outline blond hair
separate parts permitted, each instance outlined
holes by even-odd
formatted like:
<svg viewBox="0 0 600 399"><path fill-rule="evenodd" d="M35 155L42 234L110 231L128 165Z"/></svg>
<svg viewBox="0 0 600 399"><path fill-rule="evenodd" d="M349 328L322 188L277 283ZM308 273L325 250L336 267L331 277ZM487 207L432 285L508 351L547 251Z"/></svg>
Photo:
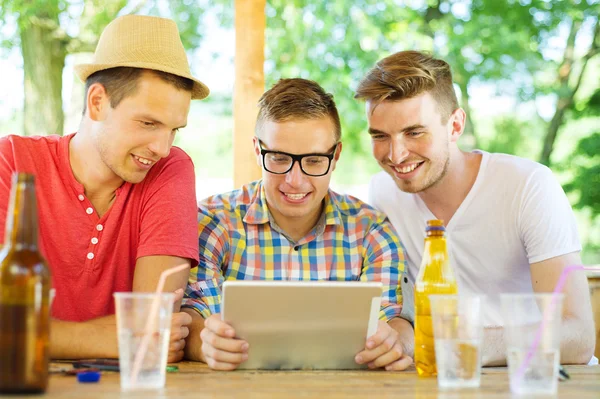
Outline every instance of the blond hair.
<svg viewBox="0 0 600 399"><path fill-rule="evenodd" d="M335 128L335 142L339 141L341 137L341 126L338 112L332 94L327 93L323 88L314 81L299 78L281 79L270 89L263 94L258 103L259 109L255 131L258 137L264 121L280 122L284 122L292 120L312 119L316 119L328 116L331 118Z"/></svg>
<svg viewBox="0 0 600 399"><path fill-rule="evenodd" d="M449 64L442 60L433 58L429 53L415 51L402 51L391 55L379 61L374 68L370 70L360 83L356 91L355 98L371 101L377 103L387 100L394 101L411 98L427 92L431 94L437 104L438 110L442 117L442 122L446 122L450 116L459 106L452 82L452 76Z"/></svg>

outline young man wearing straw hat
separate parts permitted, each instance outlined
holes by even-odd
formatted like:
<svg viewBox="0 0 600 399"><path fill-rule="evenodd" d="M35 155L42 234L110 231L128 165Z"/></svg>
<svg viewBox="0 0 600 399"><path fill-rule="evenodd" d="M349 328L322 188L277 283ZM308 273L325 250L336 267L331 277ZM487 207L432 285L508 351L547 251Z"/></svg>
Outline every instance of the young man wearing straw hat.
<svg viewBox="0 0 600 399"><path fill-rule="evenodd" d="M500 307L500 293L552 292L562 271L568 266L582 263L579 254L581 249L574 216L564 192L548 168L534 162L505 154L494 154L478 150L470 152L462 151L457 142L465 126L465 111L460 108L454 91L450 66L444 61L418 51L403 51L380 60L359 84L356 97L366 101L366 110L374 156L384 171L375 176L371 183L371 203L390 218L406 247L409 273L413 281L417 274L423 251L424 228L426 220L435 218L445 220L460 292L487 295L486 327L483 348L483 365L507 364ZM586 276L582 273L574 273L565 288L561 352L561 363L589 363L594 349L594 325Z"/></svg>
<svg viewBox="0 0 600 399"><path fill-rule="evenodd" d="M263 169L263 179L244 185L241 189L205 199L199 207L199 235L200 263L192 272L183 306L194 317L186 349L186 356L192 360L201 360L216 370L234 370L252 354L247 342L235 338L235 330L220 319L221 286L224 280L279 280L380 281L384 284L377 332L366 341L364 350L356 354L356 363L389 370L403 370L412 364L413 330L409 320L413 317L403 311L403 298L410 297L410 293L403 292L404 252L396 234L386 217L356 198L338 194L329 189L329 183L342 149L340 120L333 97L314 82L303 79L282 79L260 98L254 146L257 162Z"/></svg>
<svg viewBox="0 0 600 399"><path fill-rule="evenodd" d="M191 76L185 52L175 23L168 19L131 15L118 18L108 25L101 36L92 63L74 67L86 87L83 116L77 132L66 136L21 137L10 136L0 139L0 242L4 241L4 226L8 204L11 175L16 170L35 174L38 200L40 247L50 267L56 295L52 308L51 353L53 358L118 357L113 294L120 291L151 291L155 289L160 273L166 269L185 263L195 266L198 262L195 185L192 160L180 149L172 146L176 132L186 125L191 99L203 99L210 92L205 85ZM169 361L181 360L190 316L180 312L173 315ZM177 291L177 307L189 274L185 271L168 279L165 291Z"/></svg>

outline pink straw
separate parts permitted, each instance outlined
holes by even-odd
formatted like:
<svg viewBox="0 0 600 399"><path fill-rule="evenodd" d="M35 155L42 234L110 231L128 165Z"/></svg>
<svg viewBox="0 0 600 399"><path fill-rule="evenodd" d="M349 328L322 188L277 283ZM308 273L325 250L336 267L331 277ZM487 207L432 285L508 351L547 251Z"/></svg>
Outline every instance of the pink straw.
<svg viewBox="0 0 600 399"><path fill-rule="evenodd" d="M155 293L156 295L153 300L151 305L151 309L148 316L145 328L145 332L135 357L133 366L131 380L134 385L137 380L137 378L141 369L142 363L152 336L153 324L156 320L160 302L160 295L162 292L166 279L171 275L189 268L189 263L183 264L163 271L160 276Z"/></svg>
<svg viewBox="0 0 600 399"><path fill-rule="evenodd" d="M552 294L550 305L546 309L542 318L532 345L526 355L524 360L521 364L515 376L515 380L521 380L523 377L541 341L547 323L551 316L554 312L561 294L567 279L571 272L577 270L595 270L600 271L600 268L588 267L581 265L572 265L565 268L562 272Z"/></svg>

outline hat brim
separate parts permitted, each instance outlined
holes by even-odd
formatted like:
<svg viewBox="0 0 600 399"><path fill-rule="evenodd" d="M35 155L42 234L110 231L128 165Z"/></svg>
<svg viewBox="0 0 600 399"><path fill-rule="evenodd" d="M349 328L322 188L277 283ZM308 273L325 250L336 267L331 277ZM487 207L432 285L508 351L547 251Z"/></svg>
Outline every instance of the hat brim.
<svg viewBox="0 0 600 399"><path fill-rule="evenodd" d="M79 64L74 66L74 71L84 84L88 77L94 73L103 70L119 67L128 67L145 69L156 70L169 73L178 76L192 80L194 84L192 90L192 99L204 99L209 95L210 91L208 87L203 83L189 74L182 74L181 71L166 67L163 65L145 62L135 62L131 63L107 64Z"/></svg>

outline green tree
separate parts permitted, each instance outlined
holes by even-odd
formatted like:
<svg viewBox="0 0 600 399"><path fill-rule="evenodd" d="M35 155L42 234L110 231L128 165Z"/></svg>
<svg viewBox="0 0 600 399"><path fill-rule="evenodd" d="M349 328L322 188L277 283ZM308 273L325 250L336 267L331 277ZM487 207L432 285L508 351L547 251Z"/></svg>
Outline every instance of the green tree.
<svg viewBox="0 0 600 399"><path fill-rule="evenodd" d="M600 131L581 140L578 144L576 152L572 160L575 172L575 176L571 183L564 186L567 191L575 191L578 195L578 199L574 206L579 209L586 208L590 209L593 218L600 216Z"/></svg>
<svg viewBox="0 0 600 399"><path fill-rule="evenodd" d="M557 103L554 114L550 122L544 140L542 150L539 161L550 166L552 152L560 127L564 124L566 112L574 105L575 98L582 84L586 69L591 59L600 54L600 28L599 7L597 2L573 2L573 8L564 14L568 27L568 37L560 65L556 68L555 79L550 85L557 97ZM592 36L590 43L583 56L577 56L575 42L586 21L593 23Z"/></svg>
<svg viewBox="0 0 600 399"><path fill-rule="evenodd" d="M272 0L267 5L267 81L270 85L280 77L301 76L312 78L334 93L343 117L344 135L351 149L360 154L365 149L364 119L360 104L353 100L353 90L362 76L380 58L392 52L404 49L429 50L447 60L453 68L455 81L460 89L462 106L466 109L469 120L466 134L471 137L470 146L477 146L479 139L470 104L470 92L473 85L488 82L496 86L499 93L512 95L523 103L554 93L558 98L555 115L545 136L542 161L549 160L558 129L564 123L563 98L572 98L576 95L588 61L596 55L597 40L592 41L590 48L584 55L578 54L569 40L584 32L584 27L598 22L598 0L572 0L558 1L536 0L434 0L407 3L390 0L371 1L367 0L294 1ZM558 60L546 54L565 36L561 33L568 21L580 21L572 25L563 56ZM559 71L567 71L566 67L558 67L569 63L568 89L564 89Z"/></svg>
<svg viewBox="0 0 600 399"><path fill-rule="evenodd" d="M15 36L4 42L4 46L19 46L23 58L24 80L24 133L28 135L36 133L62 133L64 121L62 106L62 74L67 54L93 50L100 31L126 4L126 0L111 1L105 6L99 1L84 1L80 19L81 31L77 38L71 37L67 32L65 24L73 23L73 10L69 2L61 0L0 0L0 21L4 21L11 15L16 17L16 28ZM66 23L61 24L61 19L67 19Z"/></svg>
<svg viewBox="0 0 600 399"><path fill-rule="evenodd" d="M578 198L574 206L579 209L590 209L592 220L600 216L600 130L580 140L574 152L570 158L571 167L574 171L574 175L571 181L564 187L566 191L575 193ZM581 119L596 118L600 117L600 89L598 89L585 101L580 102L578 111L574 112L574 117Z"/></svg>
<svg viewBox="0 0 600 399"><path fill-rule="evenodd" d="M192 1L169 1L166 11L160 7L159 1L101 0L0 0L0 29L13 17L16 21L16 29L13 36L5 39L0 45L6 48L19 47L23 58L24 74L24 134L29 135L34 134L63 133L64 117L62 106L62 73L67 55L83 52L93 52L100 34L106 25L118 15L141 12L152 15L162 15L174 18L178 22L184 43L189 49L197 46L201 36L198 29L202 8L195 6ZM68 34L72 30L79 31L76 35Z"/></svg>

